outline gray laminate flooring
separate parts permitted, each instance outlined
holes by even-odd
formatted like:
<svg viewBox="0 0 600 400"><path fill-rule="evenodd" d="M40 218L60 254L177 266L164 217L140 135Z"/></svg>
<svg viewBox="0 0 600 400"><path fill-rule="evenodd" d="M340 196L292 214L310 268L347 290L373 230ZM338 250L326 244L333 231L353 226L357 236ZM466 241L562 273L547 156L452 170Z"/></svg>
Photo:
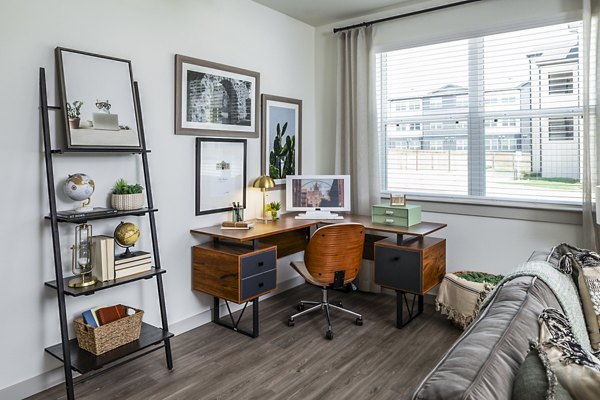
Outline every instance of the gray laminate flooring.
<svg viewBox="0 0 600 400"><path fill-rule="evenodd" d="M424 313L401 330L395 328L395 296L383 294L331 292L330 299L343 301L344 307L363 314L364 326L355 326L353 317L333 311L332 318L335 336L332 342L324 338L326 327L324 315L319 312L298 318L294 327L287 327L288 316L297 311L294 307L299 300L316 300L320 298L320 289L304 284L260 302L261 329L259 338L253 339L211 323L189 331L172 339L174 366L172 371L167 370L164 359L164 351L160 350L117 367L79 383L75 387L76 398L82 400L127 399L234 399L238 400L269 399L409 399L413 391L461 333L435 310L430 298L426 299ZM29 399L66 399L63 384L33 396ZM243 317L247 327L251 328L251 307Z"/></svg>

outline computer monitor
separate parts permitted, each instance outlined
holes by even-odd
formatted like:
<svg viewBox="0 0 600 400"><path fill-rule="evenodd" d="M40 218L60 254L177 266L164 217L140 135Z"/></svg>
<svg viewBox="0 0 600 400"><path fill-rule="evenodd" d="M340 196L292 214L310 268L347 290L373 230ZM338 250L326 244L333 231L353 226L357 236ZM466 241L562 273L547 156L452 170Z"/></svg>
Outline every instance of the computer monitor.
<svg viewBox="0 0 600 400"><path fill-rule="evenodd" d="M318 211L322 212L318 217L322 219L326 217L323 212L327 213L334 211L351 211L350 190L350 175L298 175L292 176L288 175L286 178L286 211L306 211L308 216L318 216L313 211Z"/></svg>

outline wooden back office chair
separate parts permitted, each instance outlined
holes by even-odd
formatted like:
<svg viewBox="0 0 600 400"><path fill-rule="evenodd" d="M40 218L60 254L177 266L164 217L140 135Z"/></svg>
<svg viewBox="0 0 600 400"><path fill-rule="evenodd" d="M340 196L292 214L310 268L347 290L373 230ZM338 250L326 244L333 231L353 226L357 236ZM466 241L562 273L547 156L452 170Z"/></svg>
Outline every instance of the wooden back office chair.
<svg viewBox="0 0 600 400"><path fill-rule="evenodd" d="M308 283L322 288L322 298L320 302L310 301L301 301L297 307L300 312L291 316L288 322L288 326L294 326L295 318L321 309L325 311L328 324L326 339L333 339L333 333L330 318L330 308L342 311L355 316L357 325L362 325L363 321L361 315L329 302L327 288L341 288L355 279L361 267L365 233L364 227L356 223L340 223L321 227L314 232L306 248L303 261L295 261L290 264ZM314 306L305 310L305 304Z"/></svg>

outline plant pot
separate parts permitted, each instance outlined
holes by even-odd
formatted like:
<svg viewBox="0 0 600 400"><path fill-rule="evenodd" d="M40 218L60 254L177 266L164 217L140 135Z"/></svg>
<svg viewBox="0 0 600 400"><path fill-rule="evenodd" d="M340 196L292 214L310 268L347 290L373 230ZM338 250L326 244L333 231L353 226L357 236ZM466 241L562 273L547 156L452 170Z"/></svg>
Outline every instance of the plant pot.
<svg viewBox="0 0 600 400"><path fill-rule="evenodd" d="M144 203L144 193L138 193L134 194L111 194L111 203L112 207L118 210L125 211L138 209L143 207Z"/></svg>
<svg viewBox="0 0 600 400"><path fill-rule="evenodd" d="M79 129L80 125L80 118L78 117L76 118L69 118L69 127L72 129Z"/></svg>
<svg viewBox="0 0 600 400"><path fill-rule="evenodd" d="M272 211L270 212L271 214L272 220L275 221L278 219L278 212L276 211Z"/></svg>

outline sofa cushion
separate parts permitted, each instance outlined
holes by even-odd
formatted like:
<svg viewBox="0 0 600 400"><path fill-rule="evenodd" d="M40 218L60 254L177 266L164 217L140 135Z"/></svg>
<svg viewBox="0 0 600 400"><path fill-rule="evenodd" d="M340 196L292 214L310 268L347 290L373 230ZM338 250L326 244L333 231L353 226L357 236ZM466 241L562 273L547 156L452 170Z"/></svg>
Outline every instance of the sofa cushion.
<svg viewBox="0 0 600 400"><path fill-rule="evenodd" d="M573 400L569 394L556 379L551 371L547 371L541 359L538 351L535 347L529 353L520 367L515 378L512 391L512 400Z"/></svg>
<svg viewBox="0 0 600 400"><path fill-rule="evenodd" d="M521 276L505 283L498 291L495 297L457 341L417 390L412 398L416 400L456 399L467 400L495 399L500 400L511 398L513 380L528 351L529 339L539 338L538 316L546 307L561 308L553 293L546 284L532 276Z"/></svg>

